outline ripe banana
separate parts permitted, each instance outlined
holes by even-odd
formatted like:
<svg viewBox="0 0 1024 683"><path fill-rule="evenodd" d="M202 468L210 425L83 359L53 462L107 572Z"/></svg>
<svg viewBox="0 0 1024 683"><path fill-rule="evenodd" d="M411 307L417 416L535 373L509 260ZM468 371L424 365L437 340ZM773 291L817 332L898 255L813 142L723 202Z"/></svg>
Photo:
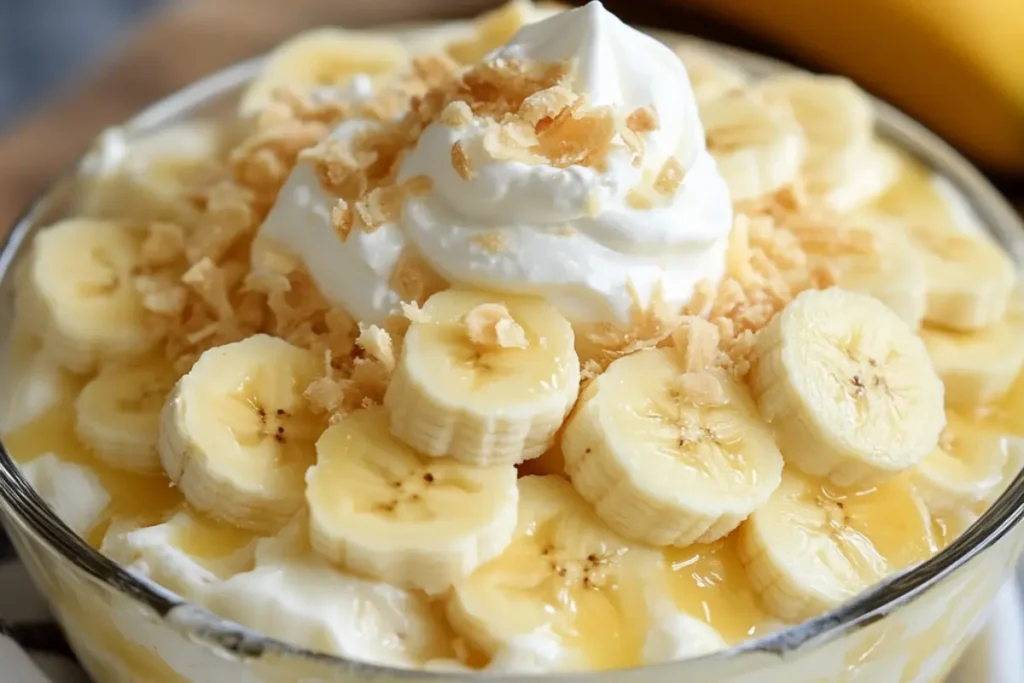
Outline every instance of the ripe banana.
<svg viewBox="0 0 1024 683"><path fill-rule="evenodd" d="M241 341L209 349L197 360L190 372L179 380L164 405L161 415L158 444L161 461L170 479L177 484L187 501L196 509L212 517L248 529L265 532L280 527L303 505L304 475L315 459L314 442L326 425L313 415L303 392L322 372L322 360L280 339L260 334Z"/></svg>
<svg viewBox="0 0 1024 683"><path fill-rule="evenodd" d="M726 373L706 371L704 379L711 384L706 396L690 389L683 375L686 371L675 349L665 348L638 352L614 361L605 372L587 386L563 433L562 448L567 472L576 491L594 506L596 515L618 534L656 546L682 546L719 539L734 530L756 507L764 503L778 484L784 464L769 427L762 421L745 387Z"/></svg>
<svg viewBox="0 0 1024 683"><path fill-rule="evenodd" d="M784 226L795 234L807 256L810 267L826 267L836 275L836 285L846 290L868 294L883 302L912 330L918 330L925 314L927 301L927 283L924 259L898 224L882 214L870 211L859 211L843 217L835 217L821 224L789 225Z"/></svg>
<svg viewBox="0 0 1024 683"><path fill-rule="evenodd" d="M444 49L453 59L463 64L472 64L481 60L486 54L508 42L522 26L536 20L535 15L538 11L530 0L512 0L492 10L481 15L474 21L472 37L451 41Z"/></svg>
<svg viewBox="0 0 1024 683"><path fill-rule="evenodd" d="M904 159L898 182L875 203L878 210L897 216L924 260L928 289L926 321L935 325L962 331L977 330L996 323L1004 316L1016 278L1013 261L979 226L980 222L952 187L913 160Z"/></svg>
<svg viewBox="0 0 1024 683"><path fill-rule="evenodd" d="M144 231L128 223L87 219L69 219L43 229L35 236L26 267L24 286L19 289L19 312L41 337L43 350L73 372L83 373L91 371L101 359L145 353L158 339L161 332L149 317L133 284L132 277L138 264L139 249L145 236Z"/></svg>
<svg viewBox="0 0 1024 683"><path fill-rule="evenodd" d="M936 370L945 385L946 403L953 408L968 410L983 407L999 400L1008 393L1014 380L1024 367L1024 314L1012 313L1003 320L978 331L966 333L925 326L920 333Z"/></svg>
<svg viewBox="0 0 1024 683"><path fill-rule="evenodd" d="M938 446L913 469L911 481L931 512L949 513L985 500L1003 480L1004 468L1007 462L1007 446L1005 438L949 411L947 415L947 423Z"/></svg>
<svg viewBox="0 0 1024 683"><path fill-rule="evenodd" d="M300 514L298 519L287 525L277 537L266 538L256 542L256 568L210 586L201 602L213 612L275 638L324 653L401 668L411 668L431 659L444 657L448 650L449 630L422 594L403 590L382 582L372 581L342 572L310 552L307 527Z"/></svg>
<svg viewBox="0 0 1024 683"><path fill-rule="evenodd" d="M193 122L172 127L137 139L127 139L120 128L105 130L82 162L82 184L78 213L83 216L140 222L167 221L189 227L197 225L201 211L191 196L201 182L209 179L216 170L218 161L223 160L229 137L223 126L212 122Z"/></svg>
<svg viewBox="0 0 1024 683"><path fill-rule="evenodd" d="M799 74L785 74L767 78L759 85L759 92L769 101L788 103L804 132L807 142L807 155L802 169L808 193L830 209L841 212L851 210L877 197L895 180L898 169L898 160L894 152L873 140L874 113L869 100L851 81L840 77Z"/></svg>
<svg viewBox="0 0 1024 683"><path fill-rule="evenodd" d="M770 3L747 0L689 0L689 6L717 15L771 41L826 70L847 74L986 164L1007 172L1024 172L1024 53L1019 48L1024 42L1024 4L1011 0L975 0L937 5L919 0L833 0L813 3L806 0L774 0Z"/></svg>
<svg viewBox="0 0 1024 683"><path fill-rule="evenodd" d="M84 536L102 520L111 498L95 473L85 466L65 461L53 453L45 453L20 466L21 472L27 481L62 522L76 534Z"/></svg>
<svg viewBox="0 0 1024 683"><path fill-rule="evenodd" d="M673 47L674 52L680 57L686 69L690 82L699 105L703 106L704 102L716 99L731 91L745 88L749 83L749 79L744 72L724 61L711 56L702 47L683 42Z"/></svg>
<svg viewBox="0 0 1024 683"><path fill-rule="evenodd" d="M713 155L719 170L728 185L733 202L751 201L766 197L794 184L797 180L805 157L805 142L800 126L788 104L765 100L749 89L735 89L724 92L717 97L700 100L700 117L704 126L708 149Z"/></svg>
<svg viewBox="0 0 1024 683"><path fill-rule="evenodd" d="M75 401L76 433L100 460L117 469L154 474L163 471L156 447L161 408L168 393L175 383L176 375L166 362L158 361L124 367L116 365L106 367L83 388Z"/></svg>
<svg viewBox="0 0 1024 683"><path fill-rule="evenodd" d="M663 653L665 649L647 640L665 638L664 630L674 630L669 621L652 613L654 604L671 605L664 586L664 571L660 554L642 546L632 545L606 527L566 480L553 476L520 478L519 522L514 540L505 552L456 584L449 598L448 617L456 632L485 653L492 656L515 647L526 638L546 638L555 651L547 659L548 670L624 668L645 663L645 651ZM680 643L684 636L676 631Z"/></svg>
<svg viewBox="0 0 1024 683"><path fill-rule="evenodd" d="M777 618L792 624L815 617L835 607L894 572L930 557L936 551L927 510L903 476L893 478L867 490L844 490L821 484L794 470L786 469L780 485L767 504L755 511L740 528L738 549L749 579L765 608Z"/></svg>
<svg viewBox="0 0 1024 683"><path fill-rule="evenodd" d="M300 34L279 45L269 56L261 74L241 98L240 111L244 116L258 113L271 99L276 89L284 87L311 90L317 88L343 85L358 73L376 76L394 72L408 63L410 57L403 45L397 39L377 34L371 35L361 32L332 27L311 30Z"/></svg>
<svg viewBox="0 0 1024 683"><path fill-rule="evenodd" d="M921 339L882 302L865 295L832 288L802 292L758 334L749 381L762 416L773 425L779 448L787 462L811 476L827 478L838 486L870 485L913 466L934 449L944 423L943 388Z"/></svg>
<svg viewBox="0 0 1024 683"><path fill-rule="evenodd" d="M166 521L152 526L140 526L140 519L114 518L103 540L100 551L120 564L191 600L201 599L209 587L234 575L252 569L255 544L253 535L237 528L208 521L189 511L180 511Z"/></svg>
<svg viewBox="0 0 1024 683"><path fill-rule="evenodd" d="M574 334L569 322L549 304L538 298L507 296L472 290L446 290L430 297L423 308L424 320L413 322L406 333L401 356L383 401L390 411L392 434L419 452L431 456L448 456L473 465L513 464L534 458L546 451L579 393L579 362L574 347Z"/></svg>
<svg viewBox="0 0 1024 683"><path fill-rule="evenodd" d="M962 331L975 331L997 323L1004 315L1016 278L1013 262L1006 253L990 239L961 232L946 231L932 225L911 223L907 229L914 243L923 253L928 284L926 322Z"/></svg>
<svg viewBox="0 0 1024 683"><path fill-rule="evenodd" d="M480 469L451 459L423 457L388 433L388 416L382 407L351 412L326 431L317 442L317 463L307 474L306 500L309 508L311 541L317 552L351 571L383 580L399 587L421 589L431 594L439 594L480 565L501 553L511 541L516 526L518 493L515 468L509 464Z"/></svg>

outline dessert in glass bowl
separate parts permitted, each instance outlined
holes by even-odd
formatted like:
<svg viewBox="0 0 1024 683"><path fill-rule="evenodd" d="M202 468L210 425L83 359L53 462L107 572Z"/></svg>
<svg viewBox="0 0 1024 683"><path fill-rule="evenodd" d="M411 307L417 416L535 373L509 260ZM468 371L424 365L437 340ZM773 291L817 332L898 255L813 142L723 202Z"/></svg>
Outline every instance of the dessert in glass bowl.
<svg viewBox="0 0 1024 683"><path fill-rule="evenodd" d="M86 164L79 212L39 229L15 272L14 381L4 416L3 443L28 481L70 529L129 572L221 617L293 647L382 667L428 670L440 676L601 671L684 661L704 667L816 623L942 552L998 499L1018 472L1024 330L1013 263L951 186L875 133L875 108L846 79L789 72L758 78L691 43L666 43L625 25L596 2L566 11L515 2L481 19L470 33L422 32L418 41L329 29L298 36L272 53L229 120L185 124L128 142L115 130L103 136ZM905 659L893 680L932 680L934 636L897 647L889 635L841 656L851 672L884 648ZM147 652L87 654L100 680L132 680ZM206 680L176 669L145 680ZM714 680L742 680L724 669Z"/></svg>

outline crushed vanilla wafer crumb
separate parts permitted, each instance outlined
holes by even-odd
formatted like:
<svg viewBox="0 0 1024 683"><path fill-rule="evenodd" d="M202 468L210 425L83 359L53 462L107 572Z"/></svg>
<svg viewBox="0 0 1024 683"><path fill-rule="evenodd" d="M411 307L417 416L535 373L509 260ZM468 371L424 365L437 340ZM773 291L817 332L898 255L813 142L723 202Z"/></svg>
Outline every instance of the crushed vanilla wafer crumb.
<svg viewBox="0 0 1024 683"><path fill-rule="evenodd" d="M465 180L471 180L476 176L471 166L461 141L456 141L451 148L451 164L458 174Z"/></svg>
<svg viewBox="0 0 1024 683"><path fill-rule="evenodd" d="M348 202L343 199L339 198L332 208L331 215L332 226L335 233L342 242L346 241L350 234L354 226L354 217L352 209Z"/></svg>
<svg viewBox="0 0 1024 683"><path fill-rule="evenodd" d="M505 251L509 248L510 241L506 232L502 230L489 230L471 238L472 242L476 244L486 251L492 253L501 253Z"/></svg>
<svg viewBox="0 0 1024 683"><path fill-rule="evenodd" d="M695 316L685 316L682 320L681 324L672 331L670 336L673 344L679 355L682 367L688 372L694 372L701 371L719 364L719 347L720 335L717 327L705 319Z"/></svg>
<svg viewBox="0 0 1024 683"><path fill-rule="evenodd" d="M355 344L365 351L370 357L379 362L390 372L394 370L395 364L395 357L391 335L376 325L364 325L360 322L359 327L360 332Z"/></svg>
<svg viewBox="0 0 1024 683"><path fill-rule="evenodd" d="M401 307L403 314L408 321L412 323L429 323L431 320L430 316L414 301L412 302L402 302Z"/></svg>
<svg viewBox="0 0 1024 683"><path fill-rule="evenodd" d="M528 342L525 331L522 327L513 317L505 305L497 303L487 303L476 306L466 314L463 321L470 341L474 344L487 347L516 348L527 348Z"/></svg>
<svg viewBox="0 0 1024 683"><path fill-rule="evenodd" d="M658 123L657 118L653 111L647 107L639 107L629 114L626 120L627 129L640 134L652 132L658 129Z"/></svg>
<svg viewBox="0 0 1024 683"><path fill-rule="evenodd" d="M674 157L669 157L665 162L659 172L653 184L654 190L661 194L671 196L677 192L683 181L684 177L684 170L677 159Z"/></svg>

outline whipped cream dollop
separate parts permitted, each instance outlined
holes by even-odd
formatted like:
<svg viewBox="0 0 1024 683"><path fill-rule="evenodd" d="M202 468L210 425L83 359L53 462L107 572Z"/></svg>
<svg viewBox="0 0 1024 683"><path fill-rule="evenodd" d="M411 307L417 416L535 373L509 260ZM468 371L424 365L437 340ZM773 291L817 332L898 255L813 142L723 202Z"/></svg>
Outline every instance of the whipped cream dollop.
<svg viewBox="0 0 1024 683"><path fill-rule="evenodd" d="M663 44L625 25L596 2L523 27L509 43L485 58L496 64L525 63L569 64L568 87L585 102L583 113L607 106L621 122L633 112L647 111L656 123L636 132L642 152L618 131L599 164L555 164L543 156L494 154L485 141L495 119L474 114L461 126L439 120L429 125L400 164L398 183L423 175L432 180L430 193L406 197L400 219L369 233L355 230L342 242L331 228L330 215L334 200L319 187L310 163L300 161L261 230L302 256L325 296L364 322L377 322L399 311L400 297L391 284L399 256L410 248L449 283L505 292L533 294L546 298L574 323L629 323L632 312L657 298L674 307L686 304L700 280L721 278L732 213L728 189L707 150L693 92L681 60ZM331 135L344 141L367 122L348 121ZM659 173L670 167L677 181L669 192L658 188ZM472 172L461 172L453 162L453 149L458 143Z"/></svg>

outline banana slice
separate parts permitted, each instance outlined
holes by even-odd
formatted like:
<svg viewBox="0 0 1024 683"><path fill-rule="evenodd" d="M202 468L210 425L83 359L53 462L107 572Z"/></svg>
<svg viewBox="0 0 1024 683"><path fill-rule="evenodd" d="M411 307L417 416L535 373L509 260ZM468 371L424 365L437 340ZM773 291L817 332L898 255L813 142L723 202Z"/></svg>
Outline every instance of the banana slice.
<svg viewBox="0 0 1024 683"><path fill-rule="evenodd" d="M230 138L223 126L209 122L193 122L172 127L137 139L128 139L121 128L112 128L103 132L83 161L80 214L89 217L124 220L136 222L167 221L190 227L198 223L201 211L191 196L200 183L213 177L223 161Z"/></svg>
<svg viewBox="0 0 1024 683"><path fill-rule="evenodd" d="M140 248L145 235L143 230L127 223L86 219L69 219L43 229L35 236L26 271L24 286L19 292L19 311L40 336L44 350L73 372L85 373L93 369L99 360L144 353L159 339L161 332L149 317L132 282Z"/></svg>
<svg viewBox="0 0 1024 683"><path fill-rule="evenodd" d="M773 425L779 448L787 462L810 475L825 478L840 486L869 485L913 466L935 448L944 423L943 386L933 368L922 340L883 303L865 295L833 288L802 292L759 333L754 350L755 357L748 379L762 416Z"/></svg>
<svg viewBox="0 0 1024 683"><path fill-rule="evenodd" d="M978 229L978 220L967 206L957 203L956 190L912 160L904 159L899 180L876 204L878 210L899 217L925 262L928 291L926 322L960 331L974 331L997 323L1005 314L1016 277L1012 260L988 235ZM952 195L948 200L943 193Z"/></svg>
<svg viewBox="0 0 1024 683"><path fill-rule="evenodd" d="M200 599L209 587L234 575L251 569L254 561L255 540L252 534L231 526L213 522L188 511L177 513L165 522L150 526L140 526L140 520L114 518L100 548L101 552L120 564L189 599Z"/></svg>
<svg viewBox="0 0 1024 683"><path fill-rule="evenodd" d="M256 548L256 568L211 586L202 599L203 604L217 614L294 645L354 660L404 668L416 667L430 660L444 658L449 652L450 631L424 595L344 573L311 553L305 523L298 521L285 527L277 537L260 540Z"/></svg>
<svg viewBox="0 0 1024 683"><path fill-rule="evenodd" d="M960 331L976 331L996 323L1004 316L1016 279L1013 262L1007 254L989 238L951 230L943 230L929 224L909 223L907 232L924 257L928 288L926 322Z"/></svg>
<svg viewBox="0 0 1024 683"><path fill-rule="evenodd" d="M451 41L444 49L454 59L463 64L472 64L478 62L491 51L505 44L518 32L521 27L536 20L534 14L538 12L530 0L511 0L497 8L481 15L474 22L472 37Z"/></svg>
<svg viewBox="0 0 1024 683"><path fill-rule="evenodd" d="M704 102L716 99L731 91L745 89L749 84L749 79L743 71L727 63L708 54L707 50L699 45L681 43L673 48L674 52L682 60L698 103L702 106Z"/></svg>
<svg viewBox="0 0 1024 683"><path fill-rule="evenodd" d="M714 157L719 171L727 182L733 202L756 200L770 195L796 182L805 156L805 145L802 131L790 108L785 103L769 102L759 97L750 90L736 89L700 102L700 117L705 129L708 149Z"/></svg>
<svg viewBox="0 0 1024 683"><path fill-rule="evenodd" d="M110 466L118 469L150 474L161 473L163 469L156 447L162 406L177 378L171 367L165 362L151 362L146 364L123 367L115 365L106 367L82 389L75 402L76 432L83 443L90 447L97 457Z"/></svg>
<svg viewBox="0 0 1024 683"><path fill-rule="evenodd" d="M936 548L927 511L904 477L895 477L869 490L843 490L820 484L798 472L786 469L780 485L767 504L755 511L740 528L738 549L749 578L764 607L780 620L796 623L819 615L837 606L893 573L932 556Z"/></svg>
<svg viewBox="0 0 1024 683"><path fill-rule="evenodd" d="M863 211L843 218L835 217L824 225L785 225L796 235L808 257L808 266L829 268L835 275L837 285L844 289L870 295L880 300L896 313L911 330L918 330L924 317L927 303L927 282L924 260L897 223L878 213Z"/></svg>
<svg viewBox="0 0 1024 683"><path fill-rule="evenodd" d="M873 140L874 113L870 101L857 86L846 78L793 73L769 77L760 84L759 90L768 101L789 103L804 132L807 142L807 153L802 171L809 193L829 208L841 212L851 210L881 195L897 178L899 167L898 159L894 152Z"/></svg>
<svg viewBox="0 0 1024 683"><path fill-rule="evenodd" d="M244 115L256 114L269 102L275 90L282 87L312 90L318 87L342 86L357 74L380 75L394 72L408 63L410 57L400 41L389 37L331 27L312 30L300 34L282 43L270 54L261 75L247 90L240 103L240 112Z"/></svg>
<svg viewBox="0 0 1024 683"><path fill-rule="evenodd" d="M948 411L947 422L938 446L913 471L912 482L931 512L942 513L953 511L986 499L1001 482L1007 460L1007 440L1001 435L973 424L968 420Z"/></svg>
<svg viewBox="0 0 1024 683"><path fill-rule="evenodd" d="M562 448L567 472L575 489L595 507L596 514L613 530L626 537L658 546L680 546L716 540L734 530L756 507L766 502L780 480L783 462L768 425L762 421L744 386L725 373L706 375L718 396L706 398L692 391L681 377L685 371L674 348L638 352L617 360L587 386L563 433Z"/></svg>
<svg viewBox="0 0 1024 683"><path fill-rule="evenodd" d="M383 401L391 412L391 432L418 452L432 456L450 456L468 464L485 465L517 463L539 456L552 445L553 438L578 395L579 364L570 323L547 303L537 298L506 296L470 290L447 290L430 297L422 310L426 321L412 323L406 335L401 357Z"/></svg>
<svg viewBox="0 0 1024 683"><path fill-rule="evenodd" d="M282 340L262 334L205 351L188 374L181 378L168 398L161 414L158 449L164 469L194 508L213 517L244 528L262 531L275 529L288 520L303 504L305 472L315 459L314 442L325 426L312 412L302 393L322 372L322 360Z"/></svg>
<svg viewBox="0 0 1024 683"><path fill-rule="evenodd" d="M536 633L548 633L562 649L556 669L605 669L640 664L646 631L645 583L658 575L661 556L650 550L634 547L606 528L566 480L556 477L526 477L519 480L520 499L519 520L514 541L504 553L455 585L448 606L449 621L458 633L490 656Z"/></svg>
<svg viewBox="0 0 1024 683"><path fill-rule="evenodd" d="M453 460L423 457L393 437L388 430L388 417L384 408L371 408L346 415L317 440L318 463L308 471L306 498L309 508L312 543L317 552L353 571L384 580L399 587L421 589L435 595L448 589L455 581L501 553L511 541L516 526L518 494L515 469L511 464L479 469Z"/></svg>
<svg viewBox="0 0 1024 683"><path fill-rule="evenodd" d="M936 371L945 385L945 400L950 407L967 410L983 407L1001 399L1009 392L1014 380L1024 367L1024 315L1014 313L997 323L977 332L963 333L925 326L920 332Z"/></svg>

